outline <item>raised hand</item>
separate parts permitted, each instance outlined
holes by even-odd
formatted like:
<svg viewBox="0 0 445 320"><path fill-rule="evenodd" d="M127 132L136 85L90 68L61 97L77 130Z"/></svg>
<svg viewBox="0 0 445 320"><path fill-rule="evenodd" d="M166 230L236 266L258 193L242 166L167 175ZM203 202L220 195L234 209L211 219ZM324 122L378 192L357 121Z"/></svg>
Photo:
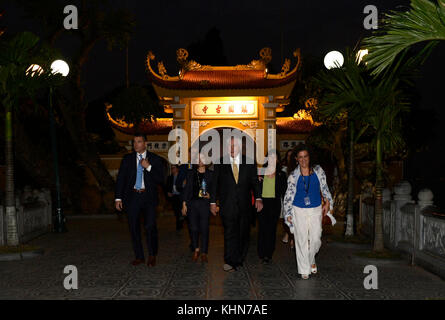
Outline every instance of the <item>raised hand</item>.
<svg viewBox="0 0 445 320"><path fill-rule="evenodd" d="M210 210L213 215L216 216L217 212L217 208L216 204L210 204Z"/></svg>

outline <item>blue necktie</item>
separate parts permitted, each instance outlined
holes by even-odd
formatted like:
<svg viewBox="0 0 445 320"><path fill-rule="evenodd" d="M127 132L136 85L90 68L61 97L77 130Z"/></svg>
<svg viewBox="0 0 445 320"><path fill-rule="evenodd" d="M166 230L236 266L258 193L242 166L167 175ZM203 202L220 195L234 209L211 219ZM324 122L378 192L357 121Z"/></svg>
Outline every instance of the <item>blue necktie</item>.
<svg viewBox="0 0 445 320"><path fill-rule="evenodd" d="M138 160L139 158L137 169L136 186L134 187L138 190L140 190L142 186L143 172L143 168L140 161L142 160L142 155L138 155Z"/></svg>

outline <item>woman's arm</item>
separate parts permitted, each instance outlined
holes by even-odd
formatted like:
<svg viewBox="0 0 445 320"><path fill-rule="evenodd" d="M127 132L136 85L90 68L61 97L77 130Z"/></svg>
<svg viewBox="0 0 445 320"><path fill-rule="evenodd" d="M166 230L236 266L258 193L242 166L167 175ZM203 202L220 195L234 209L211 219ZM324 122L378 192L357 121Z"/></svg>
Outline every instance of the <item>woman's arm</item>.
<svg viewBox="0 0 445 320"><path fill-rule="evenodd" d="M283 214L285 223L290 227L293 226L291 225L293 224L288 221L288 217L292 217L292 205L294 194L295 196L296 188L295 179L292 173L288 176L287 183L287 188L284 196L283 205L284 209Z"/></svg>
<svg viewBox="0 0 445 320"><path fill-rule="evenodd" d="M181 200L182 202L186 202L190 201L192 197L194 177L193 172L194 174L194 170L191 170L187 172L186 179L186 183L181 193Z"/></svg>
<svg viewBox="0 0 445 320"><path fill-rule="evenodd" d="M333 200L327 184L327 180L326 175L323 169L319 166L318 165L315 169L318 178L320 183L320 190L323 197L326 202L329 203L329 211L333 211Z"/></svg>

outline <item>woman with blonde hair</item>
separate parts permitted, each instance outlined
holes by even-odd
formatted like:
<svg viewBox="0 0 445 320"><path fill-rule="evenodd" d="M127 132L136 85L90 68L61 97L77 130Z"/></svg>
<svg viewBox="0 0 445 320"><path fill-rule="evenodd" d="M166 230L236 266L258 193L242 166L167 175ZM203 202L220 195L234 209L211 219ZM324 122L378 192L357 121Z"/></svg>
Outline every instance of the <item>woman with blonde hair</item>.
<svg viewBox="0 0 445 320"><path fill-rule="evenodd" d="M324 170L318 165L312 167L310 164L310 157L309 150L306 145L300 144L293 150L292 157L293 163L292 170L288 178L288 184L286 193L284 199L284 211L285 221L294 235L295 239L295 246L298 271L303 279L308 279L311 273L317 273L317 266L315 262L315 256L321 247L322 219L332 208L333 201L328 187Z"/></svg>

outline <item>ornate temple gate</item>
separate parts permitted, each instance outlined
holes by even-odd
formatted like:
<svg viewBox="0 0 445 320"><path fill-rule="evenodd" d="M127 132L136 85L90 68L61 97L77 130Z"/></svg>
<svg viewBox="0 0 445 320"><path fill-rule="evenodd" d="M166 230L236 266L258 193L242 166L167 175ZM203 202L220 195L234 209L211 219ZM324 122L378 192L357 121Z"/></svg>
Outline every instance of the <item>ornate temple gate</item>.
<svg viewBox="0 0 445 320"><path fill-rule="evenodd" d="M274 142L281 155L300 141L304 141L314 126L312 119L305 114L297 114L292 117L277 117L277 113L282 112L289 103L289 97L296 82L301 61L299 49L293 53L293 59L286 59L279 74L270 74L266 65L271 61L271 49L263 48L260 52L260 59L251 61L248 65L224 66L207 66L188 59L188 52L184 49L177 49L177 60L181 68L177 76L169 76L162 61L157 62L157 73L153 68L155 57L150 51L147 57L148 74L161 106L170 118L159 118L152 122L148 120L141 122L138 128L119 119L115 119L107 112L108 118L116 135L116 140L130 152L132 136L135 131L147 134L149 150L163 157L165 168L168 173L168 152L174 141L168 141L168 135L172 129L185 129L188 137L188 148L201 135L210 129L235 128L249 133L256 143L256 130L263 129L264 154ZM101 155L112 176L116 176L123 153L112 155ZM269 129L276 129L276 137L268 138ZM193 137L192 130L198 134ZM109 104L108 109L113 107Z"/></svg>
<svg viewBox="0 0 445 320"><path fill-rule="evenodd" d="M300 51L294 51L295 63L291 71L291 59L286 59L280 74L268 74L267 64L271 61L271 49L263 48L260 52L260 60L253 60L249 65L240 65L228 67L210 66L203 66L192 60L188 61L188 52L184 49L177 49L177 60L181 68L178 76L172 77L168 75L162 62L158 62L158 74L152 69L152 62L155 58L152 52L148 54L147 65L152 84L166 113L172 114L172 128L183 129L188 133L188 146L191 146L195 139L205 131L214 128L236 128L242 131L248 131L250 136L256 141L256 130L263 130L265 152L276 142L274 136L272 141L268 141L268 129L276 129L276 114L284 109L289 102L289 97L296 81L297 71L300 65ZM192 131L200 133L196 136L192 135Z"/></svg>
<svg viewBox="0 0 445 320"><path fill-rule="evenodd" d="M189 148L195 139L208 130L215 128L236 128L245 132L250 131L251 137L255 140L257 130L262 129L264 134L264 153L273 142L268 140L268 129L276 129L276 147L282 155L300 141L304 141L314 126L312 119L305 112L296 114L292 117L276 117L290 102L289 97L296 82L301 61L299 49L293 53L293 59L286 59L279 74L270 74L266 65L271 61L271 49L263 48L260 52L260 59L251 61L248 65L224 66L215 66L201 65L195 61L188 59L188 52L184 49L177 49L177 60L181 68L177 76L169 76L162 61L157 62L157 73L153 68L155 57L150 51L147 57L147 68L149 77L159 100L160 106L164 108L165 113L172 116L168 118L159 118L154 121L144 121L137 127L118 119L114 119L107 113L110 122L116 135L117 141L131 151L132 134L137 131L147 134L149 142L148 149L164 158L168 162L168 150L174 142L168 140L168 135L173 128L183 129L187 132ZM116 173L123 154L102 156L113 177ZM192 131L199 132L193 138Z"/></svg>

